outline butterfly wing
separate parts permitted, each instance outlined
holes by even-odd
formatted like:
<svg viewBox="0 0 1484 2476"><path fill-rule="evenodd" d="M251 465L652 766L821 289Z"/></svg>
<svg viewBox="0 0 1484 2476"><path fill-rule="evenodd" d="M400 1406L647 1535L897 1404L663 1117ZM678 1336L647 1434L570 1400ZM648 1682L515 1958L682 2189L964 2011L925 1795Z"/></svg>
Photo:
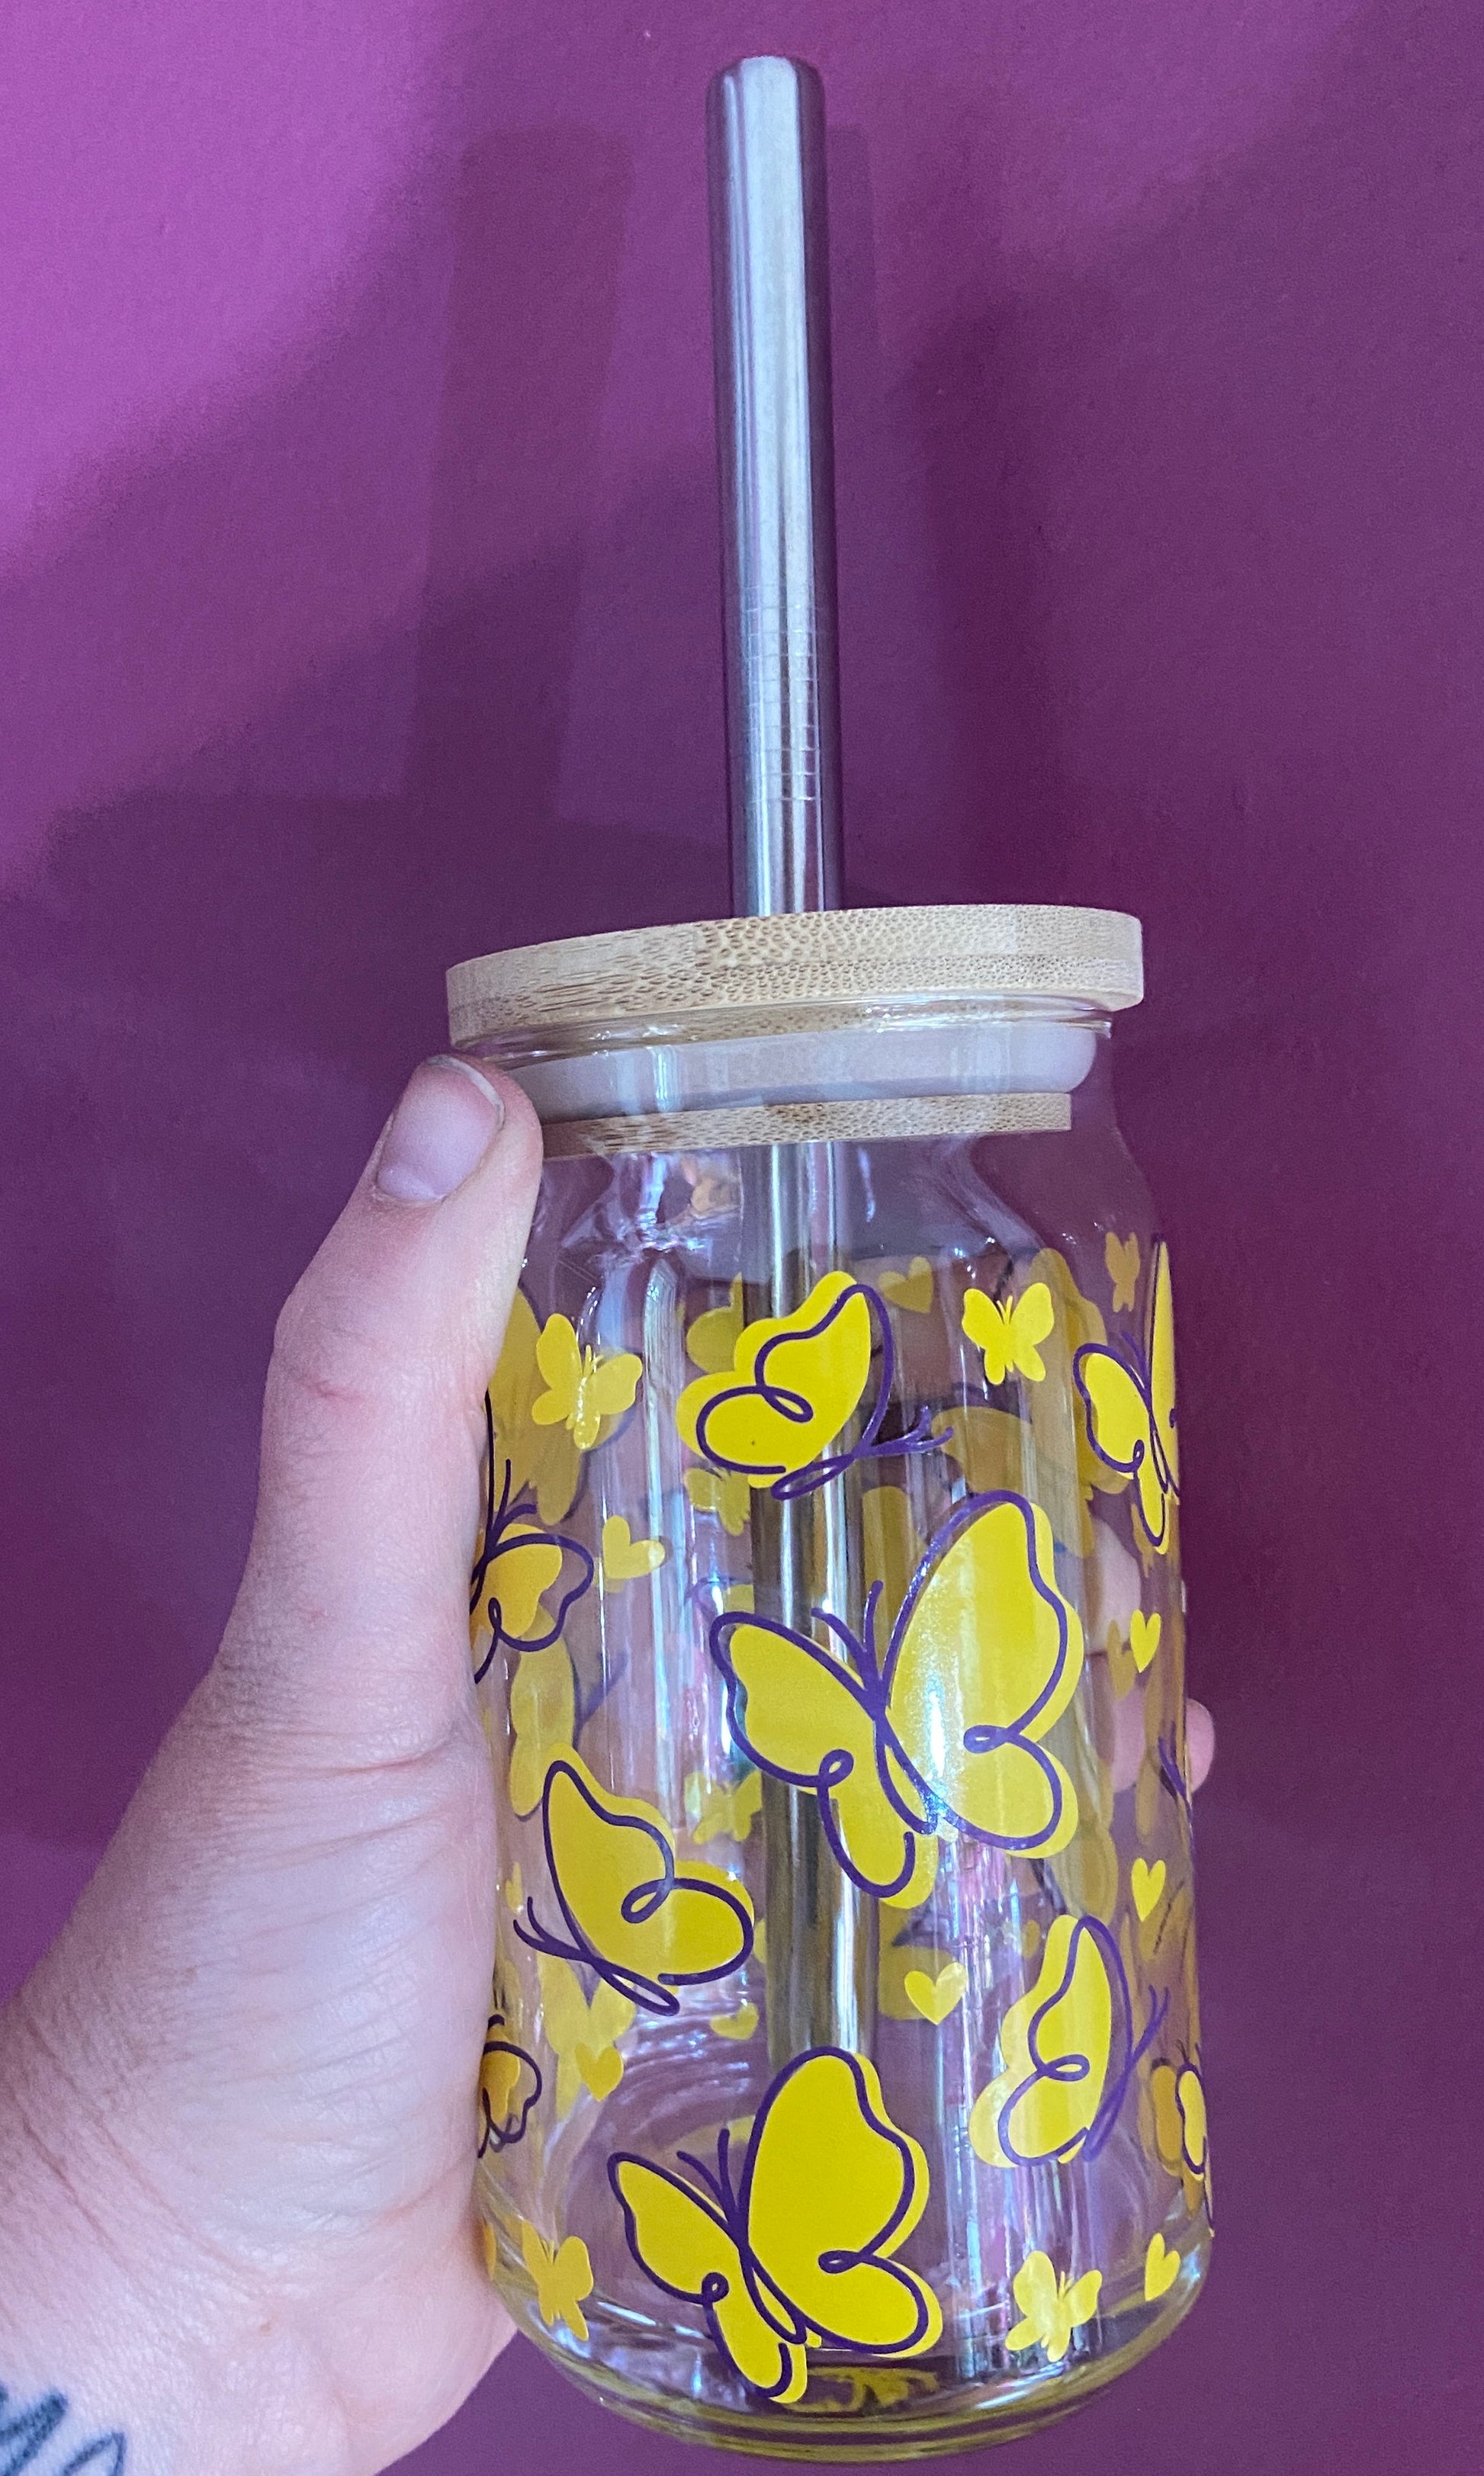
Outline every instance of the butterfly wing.
<svg viewBox="0 0 1484 2476"><path fill-rule="evenodd" d="M844 1272L827 1274L793 1315L749 1324L738 1339L732 1372L700 1377L680 1393L675 1416L684 1443L717 1467L746 1473L754 1486L804 1469L824 1452L858 1405L869 1379L873 1339L872 1318L866 1292Z"/></svg>
<svg viewBox="0 0 1484 2476"><path fill-rule="evenodd" d="M1175 1398L1173 1300L1168 1246L1162 1240L1155 1243L1152 1274L1149 1342L1150 1396L1154 1431L1170 1492L1177 1498L1179 1471Z"/></svg>
<svg viewBox="0 0 1484 2476"><path fill-rule="evenodd" d="M652 2009L674 2009L673 2001L655 2002L657 1988L709 1981L728 1975L744 1962L752 1948L753 1910L743 1886L717 1869L693 1860L681 1874L676 1870L673 1838L662 1817L644 1801L607 1795L576 1754L559 1757L549 1768L542 1801L549 1863L566 1917L582 1947L616 1967L628 1990Z"/></svg>
<svg viewBox="0 0 1484 2476"><path fill-rule="evenodd" d="M970 2119L970 2139L977 2152L990 2164L1006 2167L1051 2160L1068 2163L1077 2155L1103 2108L1114 2035L1114 2002L1105 1928L1062 1915L1051 1922L1036 1985L1007 2011L999 2028L1003 2069L976 2101Z"/></svg>
<svg viewBox="0 0 1484 2476"><path fill-rule="evenodd" d="M1054 1327L1055 1314L1050 1288L1045 1282L1038 1281L1029 1285L1016 1301L1009 1320L1013 1363L1029 1380L1038 1382L1044 1379L1047 1371L1037 1345L1049 1338Z"/></svg>
<svg viewBox="0 0 1484 2476"><path fill-rule="evenodd" d="M1003 1306L985 1293L971 1286L965 1294L962 1309L962 1326L965 1333L982 1352L986 1383L993 1387L1003 1383L1011 1366L1011 1324Z"/></svg>
<svg viewBox="0 0 1484 2476"><path fill-rule="evenodd" d="M619 2153L608 2159L608 2181L623 2210L629 2247L648 2276L670 2295L701 2304L716 2345L750 2388L786 2404L803 2394L806 2378L804 2345L783 2336L759 2308L749 2286L740 2250L718 2209L681 2178L636 2156Z"/></svg>
<svg viewBox="0 0 1484 2476"><path fill-rule="evenodd" d="M586 1380L585 1388L592 1414L600 1421L618 1417L632 1405L643 1371L643 1360L632 1352L622 1352L606 1357L600 1357Z"/></svg>
<svg viewBox="0 0 1484 2476"><path fill-rule="evenodd" d="M929 2175L922 2149L887 2116L876 2068L860 2056L829 2048L810 2050L778 2074L754 2123L742 2194L749 2247L772 2288L829 2343L894 2355L914 2355L931 2345L941 2333L941 2308L928 2285L893 2257L915 2228L927 2204Z"/></svg>
<svg viewBox="0 0 1484 2476"><path fill-rule="evenodd" d="M917 1774L965 1829L997 1845L1039 1854L1051 1854L1071 1842L1078 1822L1076 1792L1063 1767L1038 1743L1070 1704L1082 1670L1083 1639L1078 1615L1055 1585L1051 1525L1043 1509L1008 1493L982 1502L950 1525L948 1539L917 1583L900 1617L887 1671L889 1721Z"/></svg>
<svg viewBox="0 0 1484 2476"><path fill-rule="evenodd" d="M562 1572L564 1548L535 1522L522 1520L509 1523L499 1540L486 1571L482 1598L501 1635L518 1646L546 1628L550 1622L541 1607L542 1595L556 1582ZM494 1610L488 1609L491 1599L497 1603Z"/></svg>
<svg viewBox="0 0 1484 2476"><path fill-rule="evenodd" d="M1153 1408L1145 1378L1112 1349L1091 1343L1078 1349L1074 1362L1075 1376L1086 1407L1089 1439L1097 1455L1111 1468L1135 1478L1141 1518L1151 1543L1159 1549L1166 1544L1168 1518L1165 1484L1161 1474L1161 1448L1157 1448Z"/></svg>
<svg viewBox="0 0 1484 2476"><path fill-rule="evenodd" d="M819 1794L827 1834L844 1869L861 1888L882 1894L900 1891L913 1874L916 1830L926 1827L926 1814L908 1821L896 1800L903 1786L899 1769L891 1773L894 1794L887 1791L878 1727L855 1674L803 1637L769 1620L730 1615L716 1620L710 1634L711 1654L727 1679L729 1726L734 1745L764 1771Z"/></svg>
<svg viewBox="0 0 1484 2476"><path fill-rule="evenodd" d="M519 1817L532 1813L540 1802L549 1765L554 1754L571 1746L575 1724L575 1693L571 1659L560 1640L545 1648L521 1653L509 1688L509 1711L512 1739L509 1762L508 1792L512 1809Z"/></svg>
<svg viewBox="0 0 1484 2476"><path fill-rule="evenodd" d="M566 1424L576 1413L582 1371L581 1354L573 1325L566 1317L555 1313L542 1327L535 1346L536 1363L548 1389L533 1399L530 1415L538 1425Z"/></svg>

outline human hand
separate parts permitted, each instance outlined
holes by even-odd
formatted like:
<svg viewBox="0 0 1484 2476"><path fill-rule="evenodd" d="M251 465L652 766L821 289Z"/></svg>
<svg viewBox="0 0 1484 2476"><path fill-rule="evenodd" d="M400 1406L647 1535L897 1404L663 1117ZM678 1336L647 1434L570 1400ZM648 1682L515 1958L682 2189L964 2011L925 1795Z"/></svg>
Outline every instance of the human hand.
<svg viewBox="0 0 1484 2476"><path fill-rule="evenodd" d="M509 2334L482 2265L471 2210L475 2079L489 1999L495 1868L492 1772L471 1684L467 1584L478 1517L483 1385L498 1354L540 1172L540 1136L529 1102L505 1078L443 1059L418 1069L350 1203L281 1316L266 1398L259 1512L245 1577L217 1659L163 1746L70 1924L0 2022L0 2171L6 2260L0 2282L0 2436L19 2405L70 2384L62 2455L106 2427L128 2439L86 2464L203 2476L348 2476L387 2466L453 2414Z"/></svg>
<svg viewBox="0 0 1484 2476"><path fill-rule="evenodd" d="M281 1317L265 1407L260 1502L246 1575L216 1661L163 1746L73 1919L0 2022L0 2442L18 2434L15 2417L67 2381L70 2405L52 2418L66 2466L153 2476L354 2476L386 2467L454 2414L510 2332L482 2269L471 2209L476 2078L490 1992L496 1864L491 1767L473 1692L467 1586L478 1521L483 1384L497 1358L540 1172L540 1130L517 1087L446 1058L418 1069L353 1199ZM1114 1777L1138 1769L1137 1696L1115 1714ZM1191 1706L1191 1784L1210 1763L1209 1718ZM1104 1557L1097 1581L1114 1614L1137 1582Z"/></svg>

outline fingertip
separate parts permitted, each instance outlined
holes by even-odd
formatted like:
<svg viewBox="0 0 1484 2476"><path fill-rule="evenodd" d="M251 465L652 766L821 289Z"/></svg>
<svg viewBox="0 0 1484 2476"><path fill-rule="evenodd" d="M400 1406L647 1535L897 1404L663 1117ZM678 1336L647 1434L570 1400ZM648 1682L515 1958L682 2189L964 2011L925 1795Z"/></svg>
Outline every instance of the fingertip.
<svg viewBox="0 0 1484 2476"><path fill-rule="evenodd" d="M510 1176L529 1152L534 1113L520 1087L497 1070L458 1054L441 1054L422 1062L409 1077L370 1163L370 1191L377 1200L394 1206L421 1208L447 1201L473 1176L499 1144Z"/></svg>
<svg viewBox="0 0 1484 2476"><path fill-rule="evenodd" d="M1187 1749L1191 1788L1198 1791L1208 1776L1214 1760L1215 1743L1214 1720L1209 1710L1200 1701L1191 1700L1187 1712Z"/></svg>

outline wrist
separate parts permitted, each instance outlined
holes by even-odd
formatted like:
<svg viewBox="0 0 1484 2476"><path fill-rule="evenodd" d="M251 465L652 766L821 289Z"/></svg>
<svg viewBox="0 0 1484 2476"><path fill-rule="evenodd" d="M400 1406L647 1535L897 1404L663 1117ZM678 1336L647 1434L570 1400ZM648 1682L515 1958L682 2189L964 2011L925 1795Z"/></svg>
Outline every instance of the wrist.
<svg viewBox="0 0 1484 2476"><path fill-rule="evenodd" d="M210 2256L140 2174L36 2016L28 1991L0 2016L0 2436L37 2449L37 2468L74 2468L87 2476L341 2476L334 2414L319 2413L286 2316L245 2293L237 2272Z"/></svg>

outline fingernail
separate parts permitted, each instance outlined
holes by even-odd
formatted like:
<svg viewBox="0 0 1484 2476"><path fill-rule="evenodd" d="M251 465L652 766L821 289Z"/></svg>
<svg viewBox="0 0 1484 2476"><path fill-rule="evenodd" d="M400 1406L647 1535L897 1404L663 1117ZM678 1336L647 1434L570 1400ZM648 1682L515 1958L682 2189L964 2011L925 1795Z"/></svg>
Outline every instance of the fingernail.
<svg viewBox="0 0 1484 2476"><path fill-rule="evenodd" d="M409 1079L389 1124L375 1172L374 1186L380 1194L400 1201L420 1203L443 1199L459 1187L481 1163L499 1131L505 1115L503 1101L474 1066L460 1058L443 1055L421 1064Z"/></svg>

